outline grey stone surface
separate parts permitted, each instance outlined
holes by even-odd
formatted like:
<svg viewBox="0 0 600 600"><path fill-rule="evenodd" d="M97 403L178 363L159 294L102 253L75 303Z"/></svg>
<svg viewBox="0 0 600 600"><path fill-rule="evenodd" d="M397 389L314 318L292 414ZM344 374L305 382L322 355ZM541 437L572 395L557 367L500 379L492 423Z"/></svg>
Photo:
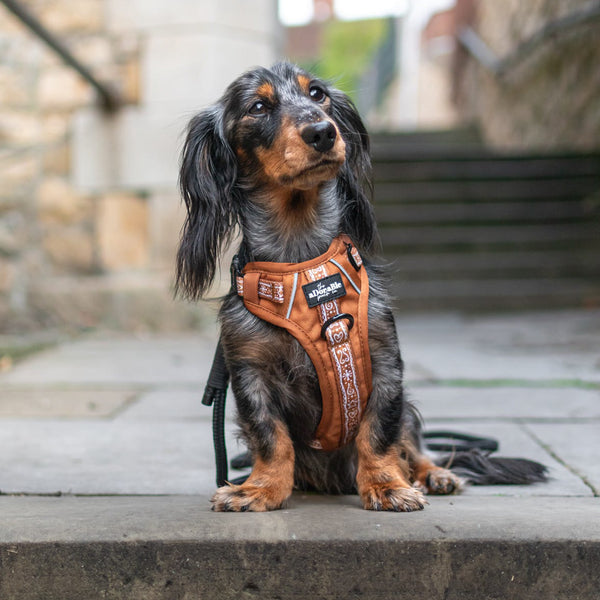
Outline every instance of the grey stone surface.
<svg viewBox="0 0 600 600"><path fill-rule="evenodd" d="M211 363L218 331L210 329L202 333L178 337L97 335L61 345L34 355L0 377L0 490L12 493L145 494L209 494L215 488L210 409L199 402ZM549 465L552 478L547 485L467 488L465 495L544 496L590 496L599 483L595 457L600 455L599 389L590 381L573 381L574 375L566 366L560 375L538 381L522 364L516 380L512 365L515 349L528 348L528 365L535 361L549 371L548 361L567 366L574 349L587 355L588 364L594 365L597 328L588 311L467 318L454 315L432 315L398 320L408 366L408 388L430 429L443 428L495 437L501 441L500 455L529 457ZM230 393L227 406L228 449L231 457L245 448L235 442L234 401ZM488 369L492 353L500 381L479 379L484 369ZM451 357L456 370L451 372L449 364L436 367L436 356ZM431 381L437 367L440 379Z"/></svg>
<svg viewBox="0 0 600 600"><path fill-rule="evenodd" d="M361 541L421 541L492 540L519 541L534 538L540 541L551 542L568 540L600 542L600 502L592 498L574 498L566 502L561 498L514 498L492 497L484 499L465 496L431 497L424 510L411 513L384 513L363 510L357 496L329 496L295 492L285 509L262 514L252 513L243 514L212 513L207 495L191 496L95 498L78 497L40 498L0 497L0 544L40 542L105 542L127 540L131 542L159 540L168 541L207 539L216 543L230 540L267 542L312 540L318 542L344 540L355 543Z"/></svg>
<svg viewBox="0 0 600 600"><path fill-rule="evenodd" d="M600 582L600 514L598 458L600 451L597 372L598 311L563 312L469 318L450 315L431 315L398 320L412 397L421 408L428 429L449 429L498 438L502 456L521 456L540 461L550 468L551 481L531 486L472 486L456 497L431 497L424 511L410 514L385 514L362 511L358 497L333 497L295 493L286 509L267 514L214 514L207 502L215 487L210 409L200 403L215 347L216 329L187 336L129 336L106 334L69 341L30 357L0 375L0 491L11 496L0 496L0 599L191 598L399 598L416 596L437 599L487 598L596 600ZM230 457L244 448L235 444L233 399L228 398L227 439ZM38 497L60 491L64 497Z"/></svg>
<svg viewBox="0 0 600 600"><path fill-rule="evenodd" d="M534 423L527 426L530 431L552 452L557 456L576 473L585 479L590 487L595 491L596 495L600 495L600 422L596 420L587 423L569 424L540 424Z"/></svg>
<svg viewBox="0 0 600 600"><path fill-rule="evenodd" d="M149 386L170 383L176 386L188 383L200 384L205 381L211 366L216 342L216 332L174 338L146 336L122 336L94 337L66 344L34 356L11 371L1 376L0 383L34 383L38 385L71 384L121 385L125 383Z"/></svg>
<svg viewBox="0 0 600 600"><path fill-rule="evenodd" d="M104 598L257 598L388 599L421 597L433 599L495 598L573 600L595 600L600 579L597 566L600 555L600 503L589 499L572 499L566 507L562 499L517 499L435 498L423 512L405 514L370 513L359 508L356 498L294 495L288 509L267 514L210 514L204 498L0 498L0 548L3 568L10 576L0 578L0 593L3 598L87 599Z"/></svg>
<svg viewBox="0 0 600 600"><path fill-rule="evenodd" d="M54 417L70 419L85 418L107 418L113 416L130 402L134 401L138 393L136 389L123 387L108 389L103 389L84 387L45 387L16 386L0 386L0 418L23 417Z"/></svg>
<svg viewBox="0 0 600 600"><path fill-rule="evenodd" d="M600 389L581 389L570 387L536 387L528 388L508 386L489 387L435 386L417 386L409 386L410 395L421 411L426 419L434 418L457 419L516 419L539 420L600 419Z"/></svg>
<svg viewBox="0 0 600 600"><path fill-rule="evenodd" d="M499 449L493 456L510 457L522 457L540 462L548 467L550 479L544 483L528 485L467 486L463 493L467 495L486 496L513 496L517 497L534 496L593 496L592 490L582 481L580 476L576 475L563 464L546 451L540 444L538 440L545 440L543 436L537 439L532 436L522 424L484 421L471 421L430 419L425 422L428 430L450 430L470 434L494 438L499 441ZM600 451L600 443L591 442L596 451Z"/></svg>
<svg viewBox="0 0 600 600"><path fill-rule="evenodd" d="M208 494L215 489L214 462L210 414L205 419L185 422L158 420L152 422L106 421L11 420L7 419L0 422L1 455L0 460L0 491L7 493L135 494ZM230 424L227 428L227 446L231 455L237 453L238 446Z"/></svg>
<svg viewBox="0 0 600 600"><path fill-rule="evenodd" d="M555 311L498 316L482 316L440 315L397 318L397 325L401 346L407 365L407 379L459 380L463 379L549 381L579 380L600 383L600 310L584 311Z"/></svg>

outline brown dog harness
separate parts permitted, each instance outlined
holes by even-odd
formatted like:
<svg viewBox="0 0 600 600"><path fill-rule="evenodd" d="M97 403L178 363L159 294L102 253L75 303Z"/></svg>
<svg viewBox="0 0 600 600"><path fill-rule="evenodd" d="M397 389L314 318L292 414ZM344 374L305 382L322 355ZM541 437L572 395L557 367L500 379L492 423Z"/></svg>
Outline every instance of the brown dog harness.
<svg viewBox="0 0 600 600"><path fill-rule="evenodd" d="M300 263L253 262L247 264L236 277L237 291L249 311L263 320L285 329L299 341L308 354L317 372L322 399L322 415L312 446L324 450L333 450L350 442L356 436L361 418L372 390L371 362L368 341L368 305L369 287L368 276L358 252L348 236L342 235L334 239L328 250L319 257Z"/></svg>

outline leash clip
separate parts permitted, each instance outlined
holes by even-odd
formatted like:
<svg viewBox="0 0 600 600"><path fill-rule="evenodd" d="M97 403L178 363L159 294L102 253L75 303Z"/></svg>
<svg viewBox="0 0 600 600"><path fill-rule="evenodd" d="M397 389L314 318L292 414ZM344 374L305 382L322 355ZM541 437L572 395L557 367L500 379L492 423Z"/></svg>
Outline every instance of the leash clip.
<svg viewBox="0 0 600 600"><path fill-rule="evenodd" d="M356 271L359 271L362 265L362 259L361 259L357 249L353 247L352 243L345 243L346 245L347 258L350 263Z"/></svg>
<svg viewBox="0 0 600 600"><path fill-rule="evenodd" d="M232 260L230 268L231 280L231 285L233 290L237 290L237 277L242 277L241 271L239 267L239 255L235 255Z"/></svg>

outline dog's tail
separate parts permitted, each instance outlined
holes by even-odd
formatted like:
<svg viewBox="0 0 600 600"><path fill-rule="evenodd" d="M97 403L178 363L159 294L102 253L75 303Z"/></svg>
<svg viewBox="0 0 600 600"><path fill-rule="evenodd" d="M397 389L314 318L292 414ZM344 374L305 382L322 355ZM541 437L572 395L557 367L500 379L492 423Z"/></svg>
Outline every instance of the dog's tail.
<svg viewBox="0 0 600 600"><path fill-rule="evenodd" d="M429 450L449 453L436 459L434 464L449 469L466 481L474 485L529 484L547 481L548 477L548 470L546 466L538 462L522 458L506 458L489 456L499 448L498 441L492 438L480 437L462 433L443 431L427 431L422 434L426 445Z"/></svg>
<svg viewBox="0 0 600 600"><path fill-rule="evenodd" d="M464 480L474 485L517 484L529 484L548 481L548 470L546 466L538 462L522 458L513 458L493 457L478 449L472 449L467 451L459 451L436 459L435 463L439 466L449 469Z"/></svg>

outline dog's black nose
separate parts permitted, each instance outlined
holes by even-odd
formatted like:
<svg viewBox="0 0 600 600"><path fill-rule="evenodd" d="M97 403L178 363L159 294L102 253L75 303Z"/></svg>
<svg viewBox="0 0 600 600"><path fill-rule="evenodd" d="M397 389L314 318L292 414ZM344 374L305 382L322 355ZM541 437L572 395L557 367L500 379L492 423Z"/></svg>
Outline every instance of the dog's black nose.
<svg viewBox="0 0 600 600"><path fill-rule="evenodd" d="M301 131L301 136L305 143L313 147L320 152L327 152L333 147L336 137L336 130L333 124L328 121L320 121L316 123L308 125Z"/></svg>

